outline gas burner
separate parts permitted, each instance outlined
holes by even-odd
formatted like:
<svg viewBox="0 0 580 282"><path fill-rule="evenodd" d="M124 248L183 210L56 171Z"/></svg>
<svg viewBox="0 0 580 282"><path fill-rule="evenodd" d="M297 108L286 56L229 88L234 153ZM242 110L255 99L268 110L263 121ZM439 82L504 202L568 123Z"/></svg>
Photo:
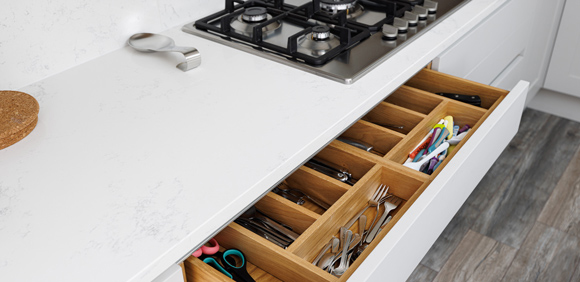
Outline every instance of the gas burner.
<svg viewBox="0 0 580 282"><path fill-rule="evenodd" d="M241 50L344 83L349 84L361 77L411 41L425 32L459 6L471 0L275 0L224 0L226 5L223 9L183 26L183 31ZM302 2L297 4L289 2Z"/></svg>
<svg viewBox="0 0 580 282"><path fill-rule="evenodd" d="M266 20L268 15L267 13L267 9L263 7L249 7L251 8L246 8L242 14L242 20L247 23L257 23L262 22Z"/></svg>
<svg viewBox="0 0 580 282"><path fill-rule="evenodd" d="M316 41L324 41L330 38L331 33L330 32L330 28L327 26L316 26L312 28L311 38Z"/></svg>
<svg viewBox="0 0 580 282"><path fill-rule="evenodd" d="M327 52L339 46L340 45L340 41L337 37L330 33L330 28L327 26L316 26L312 28L312 32L307 34L302 38L298 42L298 52L311 55L317 57L324 55Z"/></svg>
<svg viewBox="0 0 580 282"><path fill-rule="evenodd" d="M267 13L267 9L263 7L249 7L244 10L242 14L232 20L230 25L235 32L252 37L254 25L255 26L265 21L268 21L272 19L271 15ZM262 28L263 35L267 36L282 26L280 21L275 21L267 25Z"/></svg>
<svg viewBox="0 0 580 282"><path fill-rule="evenodd" d="M334 15L338 13L346 10L348 19L355 18L363 14L364 10L363 6L357 3L359 0L320 0L320 9L324 12L330 15Z"/></svg>

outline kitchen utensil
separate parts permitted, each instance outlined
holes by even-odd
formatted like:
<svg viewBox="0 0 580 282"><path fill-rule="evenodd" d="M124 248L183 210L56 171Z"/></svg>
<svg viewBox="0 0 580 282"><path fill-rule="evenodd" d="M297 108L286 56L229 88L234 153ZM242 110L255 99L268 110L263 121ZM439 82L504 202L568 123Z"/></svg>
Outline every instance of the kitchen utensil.
<svg viewBox="0 0 580 282"><path fill-rule="evenodd" d="M376 224L371 230L366 237L365 242L370 244L377 234L380 227L387 217L390 212L395 209L401 204L402 200L401 198L394 196L392 196L384 202L384 205L385 209L379 220L378 220Z"/></svg>
<svg viewBox="0 0 580 282"><path fill-rule="evenodd" d="M454 136L450 139L447 142L451 145L456 145L465 138L468 133L470 129L471 128L468 128L464 130L466 131L461 132L461 130L457 131L460 132L455 136Z"/></svg>
<svg viewBox="0 0 580 282"><path fill-rule="evenodd" d="M289 200L299 205L303 205L306 201L301 196L296 193L294 193L290 190L281 188L281 185L277 186L271 191L283 197L284 198Z"/></svg>
<svg viewBox="0 0 580 282"><path fill-rule="evenodd" d="M312 157L309 161L305 163L305 166L320 172L350 185L354 185L357 181L357 180L353 178L351 174L345 169L336 165L315 157Z"/></svg>
<svg viewBox="0 0 580 282"><path fill-rule="evenodd" d="M349 253L351 253L357 245L361 242L362 238L361 234L357 233L356 232L353 236L351 241L349 245L348 252Z"/></svg>
<svg viewBox="0 0 580 282"><path fill-rule="evenodd" d="M376 207L376 211L370 226L368 231L367 229L364 234L367 234L364 236L365 240L370 230L375 224L375 222L378 216L380 203L381 204L383 204L389 198L393 196L392 194L387 194L380 199ZM388 191L388 188L387 189Z"/></svg>
<svg viewBox="0 0 580 282"><path fill-rule="evenodd" d="M384 156L385 154L381 152L375 150L373 146L369 144L359 140L354 140L349 138L343 137L338 137L337 140L350 145L366 151L380 156Z"/></svg>
<svg viewBox="0 0 580 282"><path fill-rule="evenodd" d="M218 252L219 250L219 245L217 241L213 238L212 239L208 241L209 242L205 244L193 253L192 256L196 257L200 257L203 254L208 255L212 255Z"/></svg>
<svg viewBox="0 0 580 282"><path fill-rule="evenodd" d="M458 134L460 134L467 131L471 128L469 125L465 125L460 129L458 130Z"/></svg>
<svg viewBox="0 0 580 282"><path fill-rule="evenodd" d="M383 184L381 184L377 189L371 198L368 202L366 207L362 210L345 225L345 226L348 230L360 217L367 209L371 207L375 207L379 204L379 200L385 195L386 195L389 187L385 187L387 186Z"/></svg>
<svg viewBox="0 0 580 282"><path fill-rule="evenodd" d="M453 137L454 120L452 116L447 116L443 119L447 122L446 127L448 131L448 135L446 138L447 140Z"/></svg>
<svg viewBox="0 0 580 282"><path fill-rule="evenodd" d="M359 218L359 234L364 235L364 232L366 228L366 225L367 219L366 215L361 215Z"/></svg>
<svg viewBox="0 0 580 282"><path fill-rule="evenodd" d="M293 198L298 199L298 202L304 202L304 198L308 199L309 200L323 209L326 210L330 208L330 205L315 197L309 195L305 193L301 190L299 189L293 188L284 183L279 184L276 188L272 191L276 193L276 190L281 192L286 195L291 195Z"/></svg>
<svg viewBox="0 0 580 282"><path fill-rule="evenodd" d="M358 246L362 239L362 236L358 233L354 233L351 239L348 243L348 247L347 254L349 254L350 255L354 249ZM332 265L333 265L339 260L341 255L342 255L342 250L341 250L334 259L331 264ZM346 228L345 230L345 236L346 234Z"/></svg>
<svg viewBox="0 0 580 282"><path fill-rule="evenodd" d="M337 238L333 236L329 241L323 248L322 250L312 263L313 265L317 265L320 260L325 253L335 244L335 240L336 238L336 243L338 246L338 238Z"/></svg>
<svg viewBox="0 0 580 282"><path fill-rule="evenodd" d="M332 169L323 165L310 161L309 161L304 164L305 166L324 174L342 182L347 182L349 178L349 176L341 172Z"/></svg>
<svg viewBox="0 0 580 282"><path fill-rule="evenodd" d="M300 235L276 222L268 217L253 206L245 212L239 217L241 217L249 219L253 221L258 220L274 230L287 237L292 240L296 240Z"/></svg>
<svg viewBox="0 0 580 282"><path fill-rule="evenodd" d="M284 248L286 248L293 242L287 238L283 238L279 235L268 230L263 227L258 225L250 220L245 218L239 218L233 221L240 225L262 237L278 246Z"/></svg>
<svg viewBox="0 0 580 282"><path fill-rule="evenodd" d="M333 237L332 242L331 252L324 254L317 264L318 267L324 270L328 268L335 260L335 258L338 254L338 252L340 244L340 239L335 237Z"/></svg>
<svg viewBox="0 0 580 282"><path fill-rule="evenodd" d="M429 153L433 151L438 147L439 147L442 142L444 142L447 137L449 133L448 129L447 128L443 128L436 140L434 141L428 149L428 151Z"/></svg>
<svg viewBox="0 0 580 282"><path fill-rule="evenodd" d="M381 232L382 230L386 225L392 218L393 217L389 215L384 221L382 225L380 227L377 233L377 234Z"/></svg>
<svg viewBox="0 0 580 282"><path fill-rule="evenodd" d="M403 165L412 169L419 171L424 163L428 161L432 158L436 156L440 153L447 149L449 147L449 143L448 142L444 142L432 152L421 160L417 162L413 162L405 163Z"/></svg>
<svg viewBox="0 0 580 282"><path fill-rule="evenodd" d="M475 95L469 95L461 94L449 93L437 92L439 93L434 93L441 96L442 96L462 102L476 106L481 106L481 99L479 96Z"/></svg>
<svg viewBox="0 0 580 282"><path fill-rule="evenodd" d="M404 126L402 125L386 124L382 123L374 123L381 126L390 128L395 129L402 129L400 130L404 129Z"/></svg>
<svg viewBox="0 0 580 282"><path fill-rule="evenodd" d="M340 263L338 267L332 270L332 274L336 276L341 276L345 272L347 268L346 266L347 262L348 250L350 244L347 242L350 242L353 234L349 229L346 233L345 237L342 244L342 251L340 261Z"/></svg>
<svg viewBox="0 0 580 282"><path fill-rule="evenodd" d="M185 57L185 61L176 66L183 71L187 71L197 67L201 64L201 56L198 50L193 47L184 47L176 46L172 38L163 35L151 33L138 33L131 36L128 41L128 45L137 50L143 52L177 52L182 53Z"/></svg>
<svg viewBox="0 0 580 282"><path fill-rule="evenodd" d="M219 252L214 255L205 257L203 258L203 262L204 262L215 268L219 271L223 273L230 278L238 282L256 282L248 273L246 267L246 262L244 254L240 250L234 249L227 249L223 253Z"/></svg>
<svg viewBox="0 0 580 282"><path fill-rule="evenodd" d="M332 258L327 261L325 265L322 265L321 269L325 269L330 273L333 271L335 263L340 257L342 253L342 249L344 248L344 246L349 244L350 242L346 240L347 229L344 226L340 228L339 233L339 240L340 242L339 247L341 250L337 253L338 249L333 249L333 254Z"/></svg>

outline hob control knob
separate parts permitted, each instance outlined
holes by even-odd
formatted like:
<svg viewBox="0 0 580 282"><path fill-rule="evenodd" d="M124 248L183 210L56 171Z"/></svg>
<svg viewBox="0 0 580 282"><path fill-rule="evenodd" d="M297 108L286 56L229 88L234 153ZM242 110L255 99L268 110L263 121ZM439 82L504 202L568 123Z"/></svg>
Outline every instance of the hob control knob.
<svg viewBox="0 0 580 282"><path fill-rule="evenodd" d="M397 17L394 19L393 26L397 28L399 33L407 33L408 27L408 22L401 18Z"/></svg>
<svg viewBox="0 0 580 282"><path fill-rule="evenodd" d="M397 38L398 32L398 28L392 25L384 24L382 28L383 38L385 40L389 41L396 40Z"/></svg>
<svg viewBox="0 0 580 282"><path fill-rule="evenodd" d="M409 27L413 27L417 26L419 18L420 17L416 14L408 11L405 11L403 19L407 21Z"/></svg>
<svg viewBox="0 0 580 282"><path fill-rule="evenodd" d="M427 8L429 14L435 14L437 10L438 4L437 2L428 0L425 0L423 4L423 7Z"/></svg>
<svg viewBox="0 0 580 282"><path fill-rule="evenodd" d="M428 9L422 6L414 6L412 10L413 13L418 15L418 19L421 21L427 20L428 13Z"/></svg>

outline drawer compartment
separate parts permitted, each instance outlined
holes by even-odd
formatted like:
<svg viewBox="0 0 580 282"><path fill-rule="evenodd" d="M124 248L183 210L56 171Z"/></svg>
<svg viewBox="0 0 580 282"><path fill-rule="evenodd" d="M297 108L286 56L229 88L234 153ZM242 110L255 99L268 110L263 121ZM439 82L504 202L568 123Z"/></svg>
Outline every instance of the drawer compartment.
<svg viewBox="0 0 580 282"><path fill-rule="evenodd" d="M240 249L247 257L249 274L258 281L383 281L387 272L391 281L404 281L517 131L528 87L526 82L521 82L510 92L428 70L423 70L394 92L364 117L349 128L340 136L370 144L381 154L365 150L347 143L335 140L317 154L315 158L346 170L357 180L353 183L345 183L309 167L302 166L281 182L277 189L297 189L308 196L293 198L276 191L267 194L253 206L272 219L292 229L298 236L286 247L276 244L234 221L214 237L223 248ZM389 213L391 220L386 223L341 277L335 276L311 263L333 237L340 237L340 227L347 225L363 210L381 185L387 186L391 199L396 199L397 207ZM409 154L436 123L447 115L453 116L455 125L469 125L473 127L430 175L414 170L403 165ZM185 263L188 281L231 281L221 273L194 257L189 257ZM482 107L476 107L433 94L437 92L447 92L479 95L482 99ZM378 204L379 208L372 206L363 213L368 218L364 229L370 229L373 222L383 214L385 204ZM380 124L404 124L404 130L394 130ZM347 227L353 234L360 233L358 221ZM325 208L308 197L324 202Z"/></svg>
<svg viewBox="0 0 580 282"><path fill-rule="evenodd" d="M425 118L424 114L393 104L385 102L383 102L378 105L365 116L361 119L403 134L407 134L420 122Z"/></svg>

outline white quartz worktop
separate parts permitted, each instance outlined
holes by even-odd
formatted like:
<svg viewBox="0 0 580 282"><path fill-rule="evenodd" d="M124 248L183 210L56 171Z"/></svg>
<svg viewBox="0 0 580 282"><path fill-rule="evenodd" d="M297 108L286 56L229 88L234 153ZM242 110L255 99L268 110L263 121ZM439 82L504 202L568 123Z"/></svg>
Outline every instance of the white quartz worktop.
<svg viewBox="0 0 580 282"><path fill-rule="evenodd" d="M176 54L146 54L123 48L21 89L35 97L40 103L39 121L35 130L22 141L0 152L0 281L150 281L201 243L346 128L507 0L473 0L465 6L352 85L346 85L323 78L182 32L179 26L166 31L179 45L194 46L202 53L202 66L185 73L174 67L181 59Z"/></svg>

